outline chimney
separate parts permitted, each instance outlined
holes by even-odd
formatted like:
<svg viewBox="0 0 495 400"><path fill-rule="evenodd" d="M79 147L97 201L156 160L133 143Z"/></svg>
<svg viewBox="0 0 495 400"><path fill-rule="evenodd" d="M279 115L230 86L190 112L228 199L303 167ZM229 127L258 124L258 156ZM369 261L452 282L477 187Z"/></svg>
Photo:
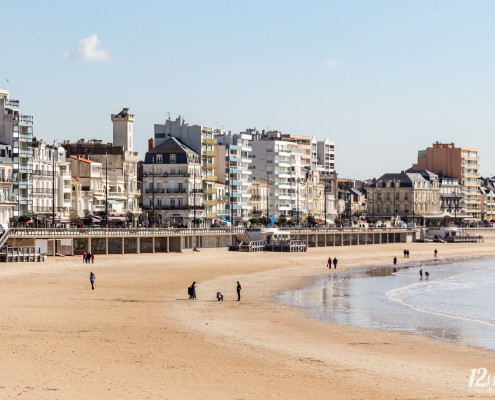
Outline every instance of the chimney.
<svg viewBox="0 0 495 400"><path fill-rule="evenodd" d="M150 151L154 149L155 145L154 139L152 138L148 140L148 151Z"/></svg>
<svg viewBox="0 0 495 400"><path fill-rule="evenodd" d="M80 156L78 153L77 158L77 177L80 178Z"/></svg>

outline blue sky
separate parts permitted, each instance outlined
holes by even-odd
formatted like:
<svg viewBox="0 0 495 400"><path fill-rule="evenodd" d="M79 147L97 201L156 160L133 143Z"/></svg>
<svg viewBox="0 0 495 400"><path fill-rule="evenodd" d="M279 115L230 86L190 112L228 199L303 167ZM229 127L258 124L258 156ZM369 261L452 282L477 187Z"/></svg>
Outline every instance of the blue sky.
<svg viewBox="0 0 495 400"><path fill-rule="evenodd" d="M336 143L336 169L342 177L369 178L406 169L416 160L417 152L436 141L453 142L458 146L480 148L482 175L495 175L495 159L490 155L495 143L494 127L495 93L495 2L491 1L212 1L161 1L9 2L2 5L2 39L0 87L10 89L12 98L21 100L21 112L35 116L35 135L48 141L79 138L112 140L111 115L128 106L135 115L135 149L143 157L155 123L163 123L169 111L173 119L181 113L189 123L223 128L236 132L253 127L328 138Z"/></svg>

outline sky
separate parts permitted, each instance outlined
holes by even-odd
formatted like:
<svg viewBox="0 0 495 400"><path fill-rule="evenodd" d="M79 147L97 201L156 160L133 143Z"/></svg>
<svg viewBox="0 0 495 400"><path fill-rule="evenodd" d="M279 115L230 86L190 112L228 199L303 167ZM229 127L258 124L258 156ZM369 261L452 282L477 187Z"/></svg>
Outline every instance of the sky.
<svg viewBox="0 0 495 400"><path fill-rule="evenodd" d="M261 1L256 0L196 1L24 1L2 3L1 7L2 43L0 54L0 88L11 90L11 98L20 100L22 114L34 115L34 135L51 143L55 140L101 139L105 142L112 142L111 116L127 106L134 115L134 147L142 160L156 123L164 123L169 112L173 120L180 114L190 123L239 132L249 128L266 129L331 139L336 147L336 169L340 177L366 179L409 168L417 159L417 152L437 141L479 149L482 176L495 176L495 159L490 155L495 146L495 23L495 2L491 1Z"/></svg>

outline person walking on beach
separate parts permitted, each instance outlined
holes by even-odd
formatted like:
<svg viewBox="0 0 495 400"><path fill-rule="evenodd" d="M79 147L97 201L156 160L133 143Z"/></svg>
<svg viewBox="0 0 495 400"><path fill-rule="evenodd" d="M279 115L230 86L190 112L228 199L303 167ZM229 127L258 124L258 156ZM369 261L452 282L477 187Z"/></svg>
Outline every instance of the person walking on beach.
<svg viewBox="0 0 495 400"><path fill-rule="evenodd" d="M331 270L332 264L332 258L330 257L329 256L327 264L327 268L330 268Z"/></svg>
<svg viewBox="0 0 495 400"><path fill-rule="evenodd" d="M94 253L91 253L91 262L94 263Z"/></svg>
<svg viewBox="0 0 495 400"><path fill-rule="evenodd" d="M337 267L338 260L336 256L333 260L334 269L338 268Z"/></svg>
<svg viewBox="0 0 495 400"><path fill-rule="evenodd" d="M237 294L238 298L237 301L240 301L240 297L241 289L242 289L240 284L238 280L237 282L237 288L236 286Z"/></svg>
<svg viewBox="0 0 495 400"><path fill-rule="evenodd" d="M194 281L190 287L190 299L196 300L196 282Z"/></svg>
<svg viewBox="0 0 495 400"><path fill-rule="evenodd" d="M397 262L397 257L394 257L393 261L394 267L396 266Z"/></svg>
<svg viewBox="0 0 495 400"><path fill-rule="evenodd" d="M424 278L423 277L423 273L422 269L420 269L419 274L420 275L420 279Z"/></svg>
<svg viewBox="0 0 495 400"><path fill-rule="evenodd" d="M437 249L435 249L434 252L434 257L436 258L438 253Z"/></svg>
<svg viewBox="0 0 495 400"><path fill-rule="evenodd" d="M83 263L87 262L86 261L86 254L87 256L86 250L83 254Z"/></svg>
<svg viewBox="0 0 495 400"><path fill-rule="evenodd" d="M407 248L406 253L407 258L409 258L409 254L410 254L408 249Z"/></svg>
<svg viewBox="0 0 495 400"><path fill-rule="evenodd" d="M429 279L429 273L427 270L425 273L425 279Z"/></svg>
<svg viewBox="0 0 495 400"><path fill-rule="evenodd" d="M407 251L408 250L404 249L403 254L404 254L404 258L408 257L407 256Z"/></svg>
<svg viewBox="0 0 495 400"><path fill-rule="evenodd" d="M92 288L92 290L94 290L95 274L92 272L90 272L90 280Z"/></svg>

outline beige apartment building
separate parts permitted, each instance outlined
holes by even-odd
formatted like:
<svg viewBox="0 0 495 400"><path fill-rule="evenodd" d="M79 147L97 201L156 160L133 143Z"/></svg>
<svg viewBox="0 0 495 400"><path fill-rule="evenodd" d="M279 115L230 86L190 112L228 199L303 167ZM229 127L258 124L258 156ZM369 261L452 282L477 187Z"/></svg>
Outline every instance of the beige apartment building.
<svg viewBox="0 0 495 400"><path fill-rule="evenodd" d="M426 169L435 173L441 177L457 178L462 186L462 193L461 210L463 214L468 214L467 222L481 222L481 202L480 183L479 162L478 149L472 148L459 148L454 146L454 143L436 143L424 150L418 151L418 162L412 166L413 169Z"/></svg>
<svg viewBox="0 0 495 400"><path fill-rule="evenodd" d="M438 178L436 175L431 175L429 180L425 179L420 173L412 173L402 172L397 174L392 173L386 174L374 181L368 189L368 216L382 220L394 220L398 217L402 220L421 223L424 218L429 219L442 218L440 190Z"/></svg>

